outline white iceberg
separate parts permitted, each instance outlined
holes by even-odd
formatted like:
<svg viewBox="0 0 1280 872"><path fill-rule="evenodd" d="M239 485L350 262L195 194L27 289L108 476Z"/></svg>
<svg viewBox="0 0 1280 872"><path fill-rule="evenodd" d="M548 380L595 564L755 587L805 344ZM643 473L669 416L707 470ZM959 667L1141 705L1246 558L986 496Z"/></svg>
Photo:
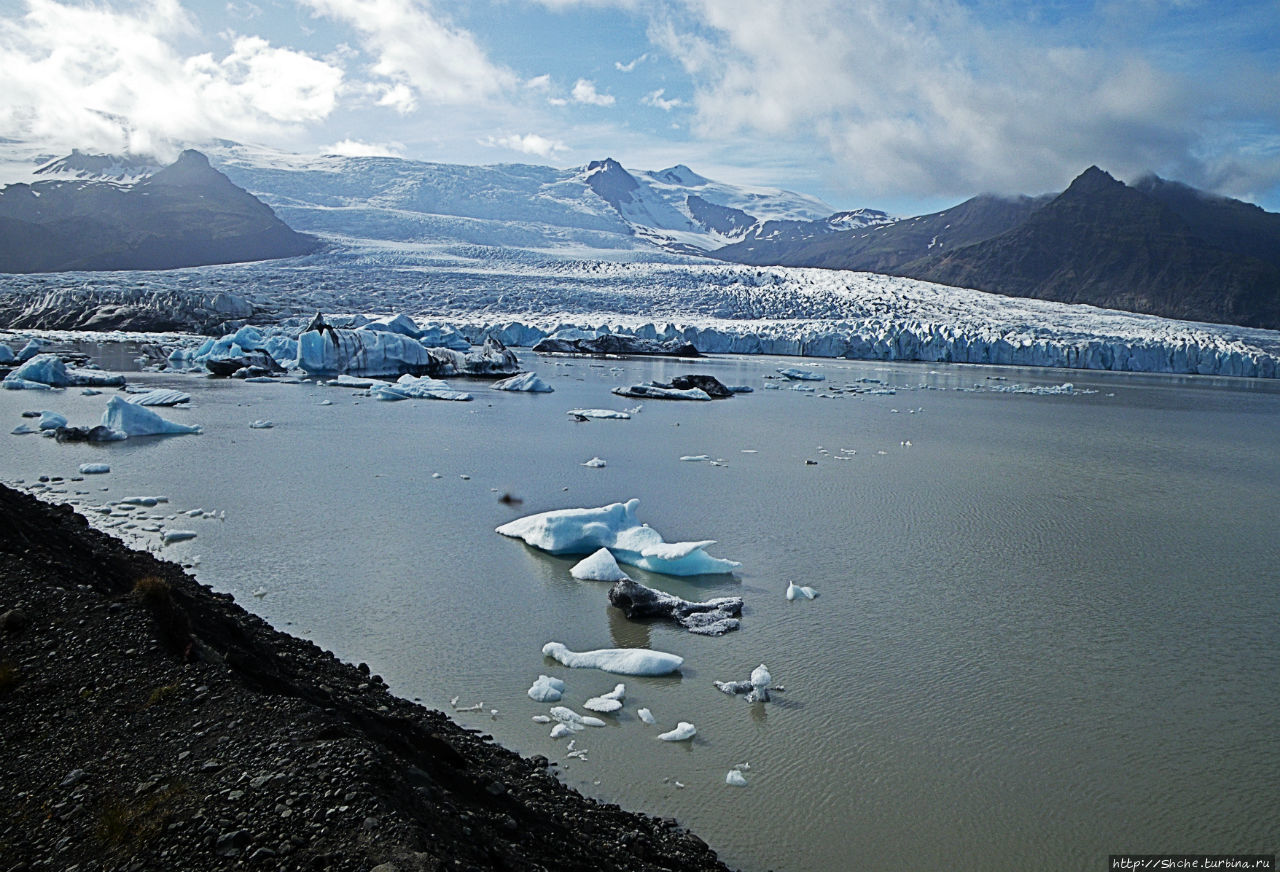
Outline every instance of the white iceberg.
<svg viewBox="0 0 1280 872"><path fill-rule="evenodd" d="M522 374L510 377L496 382L491 386L494 390L518 392L553 392L554 388L534 373L527 372Z"/></svg>
<svg viewBox="0 0 1280 872"><path fill-rule="evenodd" d="M675 728L669 731L659 734L657 738L661 740L670 742L691 740L696 734L696 728L692 723L680 721Z"/></svg>
<svg viewBox="0 0 1280 872"><path fill-rule="evenodd" d="M677 671L683 663L683 658L677 655L648 649L604 649L582 652L572 652L560 642L549 642L542 648L542 653L571 668L594 668L617 674L644 676L664 675Z"/></svg>
<svg viewBox="0 0 1280 872"><path fill-rule="evenodd" d="M87 463L81 464L78 468L79 474L83 475L98 474L105 474L110 472L110 466L104 463Z"/></svg>
<svg viewBox="0 0 1280 872"><path fill-rule="evenodd" d="M557 723L552 728L549 735L551 739L559 739L571 735L575 732L568 724L562 723Z"/></svg>
<svg viewBox="0 0 1280 872"><path fill-rule="evenodd" d="M575 732L579 732L586 727L605 727L605 722L597 718L589 716L583 716L564 706L555 706L549 712L552 718Z"/></svg>
<svg viewBox="0 0 1280 872"><path fill-rule="evenodd" d="M190 395L181 391L170 389L154 389L143 392L130 394L125 397L126 401L135 405L148 406L173 406L190 401Z"/></svg>
<svg viewBox="0 0 1280 872"><path fill-rule="evenodd" d="M600 548L608 548L618 562L664 574L681 576L726 573L740 567L740 563L710 556L704 550L713 540L667 543L654 528L639 523L635 515L638 499L597 508L575 508L550 511L517 519L495 529L499 534L522 539L528 544L553 554L588 554Z"/></svg>
<svg viewBox="0 0 1280 872"><path fill-rule="evenodd" d="M248 425L250 429L270 429L274 427L274 425L272 421L264 419L259 419L253 421Z"/></svg>
<svg viewBox="0 0 1280 872"><path fill-rule="evenodd" d="M609 550L602 547L573 566L570 570L571 577L581 580L607 582L611 583L623 580L629 580L629 576L623 572Z"/></svg>
<svg viewBox="0 0 1280 872"><path fill-rule="evenodd" d="M642 722L651 725L656 723L656 719L649 708L644 707L637 710L637 715Z"/></svg>
<svg viewBox="0 0 1280 872"><path fill-rule="evenodd" d="M370 393L374 398L385 400L414 399L430 399L454 401L469 401L473 399L472 394L455 390L445 381L426 376L418 377L406 374L400 377L395 384L377 384Z"/></svg>
<svg viewBox="0 0 1280 872"><path fill-rule="evenodd" d="M744 787L749 785L742 772L736 768L728 772L725 780L727 785Z"/></svg>
<svg viewBox="0 0 1280 872"><path fill-rule="evenodd" d="M199 426L179 424L165 420L148 408L129 403L118 395L110 399L99 424L130 437L139 436L197 434L202 432Z"/></svg>
<svg viewBox="0 0 1280 872"><path fill-rule="evenodd" d="M540 675L527 692L528 696L532 699L539 702L555 702L561 699L566 686L563 680L545 675Z"/></svg>
<svg viewBox="0 0 1280 872"><path fill-rule="evenodd" d="M786 592L786 597L789 602L801 597L811 600L817 597L819 593L811 587L797 585L789 580Z"/></svg>
<svg viewBox="0 0 1280 872"><path fill-rule="evenodd" d="M608 409L570 409L566 414L582 418L609 419L628 419L632 416L627 412Z"/></svg>
<svg viewBox="0 0 1280 872"><path fill-rule="evenodd" d="M608 465L604 459L594 455L591 459L581 464L582 466L590 468L604 468Z"/></svg>
<svg viewBox="0 0 1280 872"><path fill-rule="evenodd" d="M781 368L776 371L789 380L818 381L824 381L826 377L823 374L795 368Z"/></svg>
<svg viewBox="0 0 1280 872"><path fill-rule="evenodd" d="M195 531L171 530L163 533L162 540L165 545L197 538L197 534Z"/></svg>
<svg viewBox="0 0 1280 872"><path fill-rule="evenodd" d="M608 693L588 699L583 705L585 709L602 713L610 713L622 709L625 692L625 684L619 683Z"/></svg>

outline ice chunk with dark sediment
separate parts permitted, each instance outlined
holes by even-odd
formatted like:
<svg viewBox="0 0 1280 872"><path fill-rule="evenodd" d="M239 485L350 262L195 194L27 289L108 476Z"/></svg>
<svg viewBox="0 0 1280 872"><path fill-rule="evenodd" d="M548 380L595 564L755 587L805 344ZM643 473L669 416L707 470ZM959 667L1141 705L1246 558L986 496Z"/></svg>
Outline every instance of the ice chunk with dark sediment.
<svg viewBox="0 0 1280 872"><path fill-rule="evenodd" d="M629 578L617 581L609 592L610 603L623 611L628 619L661 618L672 620L696 634L717 636L739 628L743 601L741 597L723 597L701 602L693 602L640 584Z"/></svg>

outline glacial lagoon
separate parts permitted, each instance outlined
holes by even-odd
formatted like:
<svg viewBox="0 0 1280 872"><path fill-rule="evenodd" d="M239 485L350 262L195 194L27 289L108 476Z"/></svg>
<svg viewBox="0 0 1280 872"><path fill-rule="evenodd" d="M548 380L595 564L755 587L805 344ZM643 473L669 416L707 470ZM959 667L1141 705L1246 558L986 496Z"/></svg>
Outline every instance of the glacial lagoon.
<svg viewBox="0 0 1280 872"><path fill-rule="evenodd" d="M727 356L703 361L544 359L521 350L521 356L556 392L511 395L459 380L474 402L379 402L348 389L137 374L132 381L191 392L192 407L160 410L169 419L203 426L201 435L78 446L5 433L0 475L6 483L75 475L80 463L107 463L112 471L50 486L104 524L95 508L137 495L164 495L169 502L136 509L133 536L174 560L194 562L197 576L269 620L383 676L397 693L439 708L483 706L455 719L519 751L558 760L561 779L585 793L682 822L742 870L1097 869L1115 852L1273 853L1280 842L1280 731L1273 708L1280 697L1280 442L1280 385L1270 381ZM633 579L689 599L743 596L742 629L718 638L695 636L669 623L630 623L607 604L608 585L571 578L575 558L550 556L493 531L511 519L543 510L598 506L638 497L638 514L669 541L715 539L707 553L742 563L732 575L671 578L624 566ZM755 391L715 403L647 402L627 420L573 420L569 408L635 408L610 387L700 371ZM540 672L564 679L570 707L626 682L623 710L573 737L582 760L530 718L548 711L525 694ZM573 649L648 646L684 657L674 676L635 678L562 667L540 652L553 639ZM17 427L22 410L55 409L76 424L96 424L109 394L88 398L75 389L60 393L0 391L0 420ZM744 679L762 662L785 690L763 705L718 692L712 681ZM807 392L765 377L797 364L827 377ZM697 725L692 742L657 741L681 720ZM149 528L195 531L196 538L165 546ZM817 589L818 599L785 599L788 581ZM742 763L746 787L726 785L726 774ZM1015 384L1059 393L1011 392Z"/></svg>

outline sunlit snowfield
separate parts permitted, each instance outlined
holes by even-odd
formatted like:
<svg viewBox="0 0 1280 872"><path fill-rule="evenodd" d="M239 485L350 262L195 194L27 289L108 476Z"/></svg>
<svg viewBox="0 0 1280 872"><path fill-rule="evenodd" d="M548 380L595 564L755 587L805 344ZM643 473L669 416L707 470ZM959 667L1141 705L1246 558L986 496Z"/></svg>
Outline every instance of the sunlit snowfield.
<svg viewBox="0 0 1280 872"><path fill-rule="evenodd" d="M200 558L197 576L275 623L380 672L397 692L443 709L483 702L485 711L456 718L523 752L559 759L563 780L593 796L682 821L743 870L956 868L978 870L1101 868L1110 852L1271 852L1280 840L1280 731L1273 709L1280 692L1280 550L1274 528L1280 513L1280 384L1262 381L828 361L815 365L833 387L879 378L898 393L822 399L817 393L764 389L766 375L797 360L729 357L696 362L544 360L524 351L521 358L557 389L552 395L505 394L471 382L475 402L377 402L342 389L139 375L134 380L193 392L192 409L161 410L169 419L204 425L204 435L93 446L6 435L0 470L5 481L74 473L81 462L106 461L113 471L62 486L85 506L159 493L165 528L196 530L198 538L162 549L172 559ZM717 539L709 553L743 562L736 575L677 580L629 569L642 582L693 599L739 594L747 600L741 630L717 639L694 636L667 624L630 624L606 604L607 585L571 579L572 559L549 557L492 531L507 519L547 509L600 505L638 496L641 517L670 540ZM576 649L646 645L687 658L679 677L628 679L625 709L575 738L587 760L565 759L566 744L529 719L547 710L524 693L540 672L565 678L570 706L614 687L615 676L561 667L539 653L553 639ZM571 407L631 408L610 386L703 371L756 392L713 403L648 403L629 421L572 422ZM22 409L54 408L80 424L96 423L106 397L0 391L0 420L16 426ZM763 661L786 691L755 707L715 690L712 680L744 678ZM1074 382L1076 394L1043 396L992 392L992 388ZM698 727L692 744L655 740L680 719ZM818 600L787 602L788 579L817 588ZM748 762L746 789L724 784L727 771ZM199 507L226 519L169 517ZM652 708L657 726L640 723L639 706ZM596 455L608 461L602 470L579 465ZM726 465L679 460L704 453Z"/></svg>

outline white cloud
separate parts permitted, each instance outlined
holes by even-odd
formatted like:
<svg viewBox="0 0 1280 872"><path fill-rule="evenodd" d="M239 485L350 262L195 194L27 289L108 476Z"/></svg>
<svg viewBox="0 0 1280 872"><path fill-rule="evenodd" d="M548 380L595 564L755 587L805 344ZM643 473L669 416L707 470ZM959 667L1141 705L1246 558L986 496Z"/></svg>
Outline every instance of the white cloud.
<svg viewBox="0 0 1280 872"><path fill-rule="evenodd" d="M551 78L550 74L544 74L528 79L524 82L524 87L529 90L544 91L548 90L551 86Z"/></svg>
<svg viewBox="0 0 1280 872"><path fill-rule="evenodd" d="M567 151L568 147L563 143L557 140L552 140L536 134L531 133L523 135L513 134L497 137L490 135L479 143L488 147L500 147L545 158L549 158L558 152Z"/></svg>
<svg viewBox="0 0 1280 872"><path fill-rule="evenodd" d="M327 117L334 110L343 82L343 70L302 52L274 47L260 37L230 35L230 51L221 57L209 52L184 58L172 44L195 30L177 0L154 0L127 13L105 5L76 5L49 0L26 0L26 15L0 20L0 130L55 145L173 156L180 142L196 142L216 136L249 139L268 138Z"/></svg>
<svg viewBox="0 0 1280 872"><path fill-rule="evenodd" d="M1202 153L1219 149L1225 123L1262 122L1278 146L1273 88L1245 88L1222 75L1178 71L1168 57L1148 53L1122 29L1036 22L1031 15L995 15L1001 4L972 4L951 0L812 0L802 5L759 0L682 0L651 16L650 39L681 64L695 85L696 132L710 139L734 134L816 139L840 165L840 171L865 193L949 195L985 190L1036 192L1060 186L1093 162L1124 178L1148 169L1172 172L1193 184L1210 176L1214 165Z"/></svg>
<svg viewBox="0 0 1280 872"><path fill-rule="evenodd" d="M366 143L358 140L346 139L320 149L321 153L352 157L400 157L403 153L403 146L398 143L383 144L377 143Z"/></svg>
<svg viewBox="0 0 1280 872"><path fill-rule="evenodd" d="M376 59L370 69L373 74L398 86L410 87L423 100L433 103L457 104L483 100L515 85L517 80L511 71L491 61L470 32L451 26L421 0L299 0L317 14L346 24L359 33L362 45ZM393 105L404 106L404 100Z"/></svg>
<svg viewBox="0 0 1280 872"><path fill-rule="evenodd" d="M667 99L663 97L666 89L658 89L645 95L641 100L642 104L650 106L666 111L685 105L683 101L678 98Z"/></svg>
<svg viewBox="0 0 1280 872"><path fill-rule="evenodd" d="M626 73L633 72L638 65L650 58L647 52L627 63L615 62L615 67L618 71Z"/></svg>
<svg viewBox="0 0 1280 872"><path fill-rule="evenodd" d="M603 107L612 106L615 102L615 98L611 95L598 93L594 82L586 79L578 79L573 88L571 94L573 101L577 103Z"/></svg>

